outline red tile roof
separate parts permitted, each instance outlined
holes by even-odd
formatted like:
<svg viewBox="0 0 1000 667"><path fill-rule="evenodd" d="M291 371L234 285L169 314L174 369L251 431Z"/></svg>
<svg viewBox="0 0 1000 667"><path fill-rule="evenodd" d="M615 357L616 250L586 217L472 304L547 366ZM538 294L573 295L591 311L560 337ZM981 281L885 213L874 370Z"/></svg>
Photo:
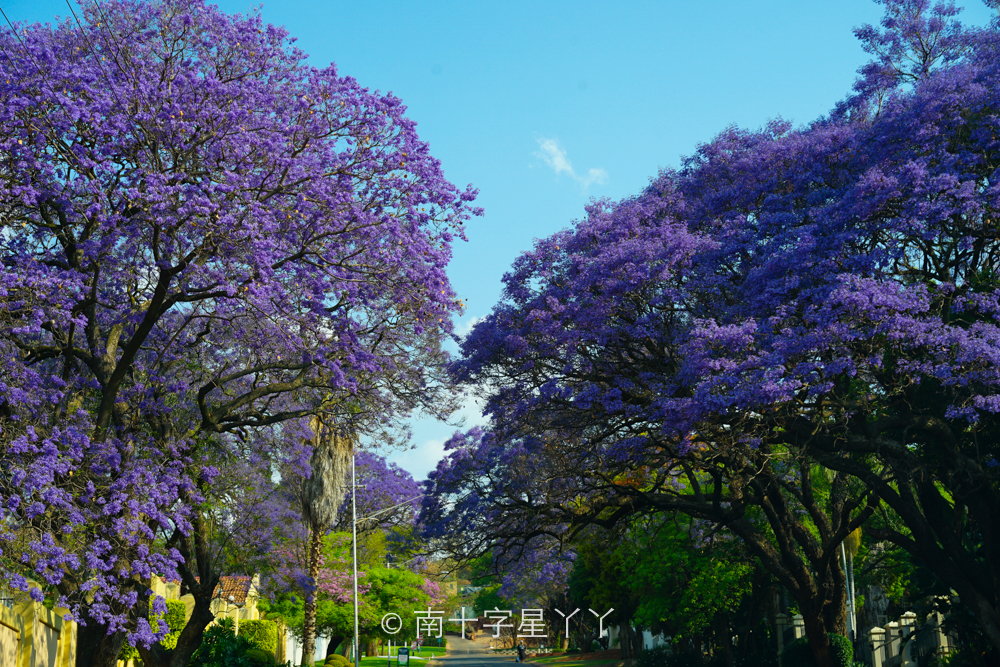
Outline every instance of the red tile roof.
<svg viewBox="0 0 1000 667"><path fill-rule="evenodd" d="M246 603L246 599L251 587L252 581L252 577L248 576L222 576L213 594L213 598L222 598L227 601L229 596L233 596L232 604L242 606Z"/></svg>
<svg viewBox="0 0 1000 667"><path fill-rule="evenodd" d="M212 599L221 598L228 601L229 595L233 596L232 604L240 606L245 605L253 580L251 576L220 576L219 582L213 592ZM200 581L200 577L195 577L196 580Z"/></svg>

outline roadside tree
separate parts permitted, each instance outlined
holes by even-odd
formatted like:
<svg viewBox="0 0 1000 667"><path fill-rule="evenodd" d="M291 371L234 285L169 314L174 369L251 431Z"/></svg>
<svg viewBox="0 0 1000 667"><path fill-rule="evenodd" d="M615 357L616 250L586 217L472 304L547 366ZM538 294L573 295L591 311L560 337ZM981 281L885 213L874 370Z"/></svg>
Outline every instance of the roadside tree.
<svg viewBox="0 0 1000 667"><path fill-rule="evenodd" d="M309 68L284 31L264 24L258 16L228 16L195 0L136 1L84 2L81 20L0 30L0 78L5 102L0 111L0 265L0 389L3 555L57 589L80 623L79 664L111 667L124 640L136 641L147 665L185 665L211 617L201 605L171 652L145 648L164 634L148 624L148 578L155 573L171 576L206 543L199 513L200 489L217 474L207 451L226 438L251 439L253 430L321 413L334 422L374 428L416 407L443 412L440 339L450 330L450 315L461 308L443 272L476 193L449 185L396 98L373 93L331 68ZM212 595L213 572L181 574L188 589ZM14 569L13 585L26 588L25 573Z"/></svg>
<svg viewBox="0 0 1000 667"><path fill-rule="evenodd" d="M842 633L845 583L839 544L884 502L901 519L903 531L881 523L871 533L916 555L957 593L1000 651L1000 541L995 519L1000 509L1000 455L997 444L998 348L997 145L998 29L963 29L949 4L887 0L882 30L865 27L857 33L876 56L852 96L830 116L798 130L779 120L756 132L730 128L700 148L677 172L663 172L641 195L615 204L598 201L575 228L541 241L514 263L501 304L466 338L455 375L484 392L493 432L455 438L455 451L433 480L446 502L429 501L428 512L451 510L462 528L485 536L474 548L490 549L490 539L517 545L540 535L558 536L587 523L613 524L639 512L677 510L724 525L741 539L798 602L818 665L830 665L828 631Z"/></svg>

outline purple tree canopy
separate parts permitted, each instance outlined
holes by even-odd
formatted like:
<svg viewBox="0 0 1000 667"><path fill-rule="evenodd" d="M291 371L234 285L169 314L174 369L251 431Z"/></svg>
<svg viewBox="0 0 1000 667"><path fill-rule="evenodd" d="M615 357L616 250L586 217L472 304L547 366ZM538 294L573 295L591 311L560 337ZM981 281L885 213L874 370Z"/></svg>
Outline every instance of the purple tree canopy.
<svg viewBox="0 0 1000 667"><path fill-rule="evenodd" d="M155 546L157 532L189 531L189 508L200 499L197 486L218 473L206 451L227 434L250 441L252 430L321 411L370 431L415 408L447 411L440 340L451 331L450 316L462 308L444 274L453 239L461 237L476 192L449 184L397 98L369 91L334 69L308 67L283 30L264 24L258 16L228 16L196 0L137 1L83 2L81 20L0 30L0 148L0 345L5 361L0 367L2 553L20 586L28 574L57 586L78 617L118 629L137 600L137 583L155 572L170 575L181 554Z"/></svg>
<svg viewBox="0 0 1000 667"><path fill-rule="evenodd" d="M388 462L385 457L370 451L359 451L356 455L355 465L357 480L357 504L356 511L359 522L359 530L376 528L387 529L396 526L409 526L413 523L423 490L410 474L394 463ZM349 488L340 512L337 525L339 530L350 530L352 492Z"/></svg>
<svg viewBox="0 0 1000 667"><path fill-rule="evenodd" d="M573 228L536 243L507 274L502 302L466 338L453 374L485 394L492 432L456 435L451 453L431 479L433 495L425 504L429 535L449 535L438 514L454 519L456 530L480 530L483 549L495 538L515 546L544 535L560 536L583 521L609 522L633 512L672 508L733 525L756 482L783 486L809 477L779 462L783 456L826 465L851 493L821 541L827 551L873 510L865 497L887 504L903 520L907 530L871 529L876 538L893 540L925 561L971 605L994 645L1000 650L1000 589L983 590L982 581L999 581L1000 546L993 517L1000 511L1000 420L1000 246L997 233L1000 63L998 27L968 31L955 22L951 5L889 0L881 31L866 27L858 32L877 59L862 71L861 96L829 117L800 129L778 120L756 132L729 128L685 161L682 170L662 172L641 195L618 202L596 202ZM796 502L812 502L800 484Z"/></svg>

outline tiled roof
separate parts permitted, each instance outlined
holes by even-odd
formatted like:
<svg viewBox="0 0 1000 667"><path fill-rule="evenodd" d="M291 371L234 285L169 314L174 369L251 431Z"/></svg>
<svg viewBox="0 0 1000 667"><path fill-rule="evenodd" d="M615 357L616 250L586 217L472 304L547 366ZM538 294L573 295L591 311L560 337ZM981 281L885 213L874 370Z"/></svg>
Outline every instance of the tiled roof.
<svg viewBox="0 0 1000 667"><path fill-rule="evenodd" d="M247 576L220 576L219 582L213 592L212 599L221 598L228 601L229 595L233 596L232 604L242 606L245 604L253 582L253 577ZM196 581L200 581L200 577L195 577Z"/></svg>
<svg viewBox="0 0 1000 667"><path fill-rule="evenodd" d="M220 580L213 593L213 598L221 598L228 601L229 595L233 596L232 604L241 606L245 604L249 592L252 584L252 577L248 576L221 576Z"/></svg>

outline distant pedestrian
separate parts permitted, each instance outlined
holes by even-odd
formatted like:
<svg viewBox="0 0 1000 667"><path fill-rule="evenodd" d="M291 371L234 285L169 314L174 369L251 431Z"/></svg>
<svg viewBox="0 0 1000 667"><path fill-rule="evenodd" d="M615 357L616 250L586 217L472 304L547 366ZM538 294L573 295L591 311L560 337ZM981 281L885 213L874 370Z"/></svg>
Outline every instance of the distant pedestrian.
<svg viewBox="0 0 1000 667"><path fill-rule="evenodd" d="M517 645L517 656L516 661L520 663L525 662L526 656L526 650L527 648L522 639L522 641Z"/></svg>

